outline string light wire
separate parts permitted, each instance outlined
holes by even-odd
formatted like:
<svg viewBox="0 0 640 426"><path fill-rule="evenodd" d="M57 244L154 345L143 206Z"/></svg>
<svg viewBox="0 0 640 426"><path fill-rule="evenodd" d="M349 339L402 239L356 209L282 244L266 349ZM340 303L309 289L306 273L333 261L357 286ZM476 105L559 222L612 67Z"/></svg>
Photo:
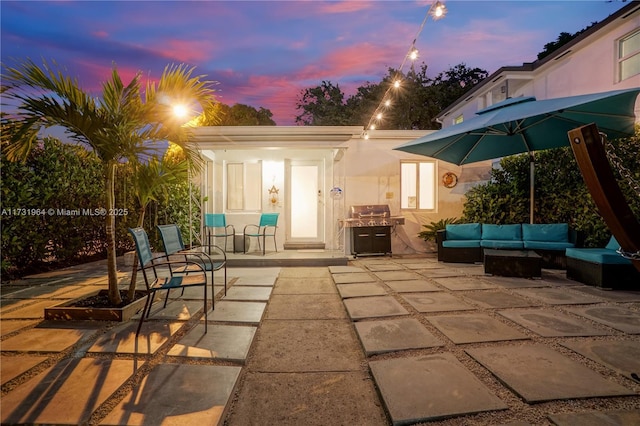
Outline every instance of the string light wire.
<svg viewBox="0 0 640 426"><path fill-rule="evenodd" d="M443 18L446 13L446 6L439 0L432 3L427 11L407 53L403 58L402 62L398 70L398 75L400 75L408 59L414 62L418 57L418 51L416 48L416 43L426 24L430 16L435 20ZM384 111L393 104L389 98L389 92L393 89L398 89L402 86L400 79L396 79L389 86L385 92L379 104L373 113L364 131L363 137L368 140L368 130L374 130L377 126L375 124L381 122L384 117Z"/></svg>

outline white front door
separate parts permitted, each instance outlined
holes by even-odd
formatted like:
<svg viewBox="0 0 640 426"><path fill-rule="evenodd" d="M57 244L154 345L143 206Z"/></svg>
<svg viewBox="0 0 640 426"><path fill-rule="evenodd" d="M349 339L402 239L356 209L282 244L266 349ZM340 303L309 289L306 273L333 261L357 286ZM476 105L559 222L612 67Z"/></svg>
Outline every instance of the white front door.
<svg viewBox="0 0 640 426"><path fill-rule="evenodd" d="M286 234L288 243L324 243L324 196L323 192L324 182L324 169L322 160L309 160L303 161L287 160L287 195L288 217Z"/></svg>

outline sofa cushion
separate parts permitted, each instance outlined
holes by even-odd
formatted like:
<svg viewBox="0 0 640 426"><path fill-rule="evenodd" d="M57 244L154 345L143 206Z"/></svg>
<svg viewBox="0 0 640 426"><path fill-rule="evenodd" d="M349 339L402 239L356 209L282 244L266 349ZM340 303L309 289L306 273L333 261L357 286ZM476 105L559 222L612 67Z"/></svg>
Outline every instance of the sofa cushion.
<svg viewBox="0 0 640 426"><path fill-rule="evenodd" d="M499 225L491 224L483 224L482 227L482 240L522 240L522 228L520 224Z"/></svg>
<svg viewBox="0 0 640 426"><path fill-rule="evenodd" d="M535 241L531 241L523 240L524 248L532 250L547 250L560 251L564 252L565 249L574 247L574 244L569 242L555 242Z"/></svg>
<svg viewBox="0 0 640 426"><path fill-rule="evenodd" d="M617 241L613 235L612 235L608 243L605 247L607 249L614 250L614 251L618 250L621 246L620 245Z"/></svg>
<svg viewBox="0 0 640 426"><path fill-rule="evenodd" d="M557 224L522 224L522 239L525 241L561 242L569 242L568 232L569 228L567 223L559 223Z"/></svg>
<svg viewBox="0 0 640 426"><path fill-rule="evenodd" d="M481 223L469 223L467 224L447 224L445 228L446 230L446 240L481 240Z"/></svg>
<svg viewBox="0 0 640 426"><path fill-rule="evenodd" d="M481 240L457 240L445 240L442 242L442 246L448 248L463 248L480 247Z"/></svg>
<svg viewBox="0 0 640 426"><path fill-rule="evenodd" d="M490 240L482 239L481 242L481 247L485 248L502 249L523 249L524 247L522 240Z"/></svg>
<svg viewBox="0 0 640 426"><path fill-rule="evenodd" d="M630 260L623 257L614 250L603 248L568 248L566 251L566 256L572 258L578 259L589 262L601 264L631 264Z"/></svg>

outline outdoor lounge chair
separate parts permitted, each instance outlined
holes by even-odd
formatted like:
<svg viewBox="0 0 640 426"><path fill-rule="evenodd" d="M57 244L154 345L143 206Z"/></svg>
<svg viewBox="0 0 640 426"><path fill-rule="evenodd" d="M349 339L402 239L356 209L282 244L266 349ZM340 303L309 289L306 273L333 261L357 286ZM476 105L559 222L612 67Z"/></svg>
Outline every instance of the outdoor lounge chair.
<svg viewBox="0 0 640 426"><path fill-rule="evenodd" d="M147 234L143 228L128 228L135 243L137 254L147 290L147 297L136 332L136 340L140 332L144 320L149 316L155 295L158 291L167 291L164 304L166 306L170 290L198 286L203 287L204 296L205 334L207 330L207 281L206 270L201 264L187 260L170 260L168 256L153 257ZM176 275L171 271L175 268L188 269L188 273Z"/></svg>
<svg viewBox="0 0 640 426"><path fill-rule="evenodd" d="M266 243L266 237L273 237L275 251L277 252L276 233L279 213L262 213L260 219L259 225L251 224L245 226L243 231L245 238L244 249L244 253L246 253L246 241L247 237L256 237L258 241L258 248L262 247L263 256L265 255ZM262 246L260 243L260 239L262 239Z"/></svg>
<svg viewBox="0 0 640 426"><path fill-rule="evenodd" d="M234 252L235 250L235 229L233 225L226 225L226 214L211 214L205 214L205 228L207 239L208 250L211 251L211 245L212 237L215 243L215 238L224 238L225 243L224 246L224 251L227 252L227 242L229 237L232 237L232 241L234 245Z"/></svg>
<svg viewBox="0 0 640 426"><path fill-rule="evenodd" d="M209 246L215 250L213 254L205 252L204 246L194 246L189 248L184 245L180 229L176 224L169 224L167 225L158 225L157 227L160 233L166 257L167 256L183 255L185 260L190 260L199 264L207 271L211 273L212 298L213 308L215 308L215 289L214 272L223 269L224 271L224 291L225 297L227 290L227 260L225 252L219 247L215 245ZM190 272L191 266L174 269L171 272L180 274Z"/></svg>

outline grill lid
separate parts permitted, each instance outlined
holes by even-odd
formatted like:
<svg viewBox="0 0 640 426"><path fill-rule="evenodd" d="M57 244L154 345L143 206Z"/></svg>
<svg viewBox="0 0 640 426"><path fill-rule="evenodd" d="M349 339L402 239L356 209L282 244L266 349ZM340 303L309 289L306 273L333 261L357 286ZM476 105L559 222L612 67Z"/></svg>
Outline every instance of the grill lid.
<svg viewBox="0 0 640 426"><path fill-rule="evenodd" d="M352 205L350 208L350 218L356 219L365 218L385 218L390 217L390 210L389 205L383 204L378 205Z"/></svg>

